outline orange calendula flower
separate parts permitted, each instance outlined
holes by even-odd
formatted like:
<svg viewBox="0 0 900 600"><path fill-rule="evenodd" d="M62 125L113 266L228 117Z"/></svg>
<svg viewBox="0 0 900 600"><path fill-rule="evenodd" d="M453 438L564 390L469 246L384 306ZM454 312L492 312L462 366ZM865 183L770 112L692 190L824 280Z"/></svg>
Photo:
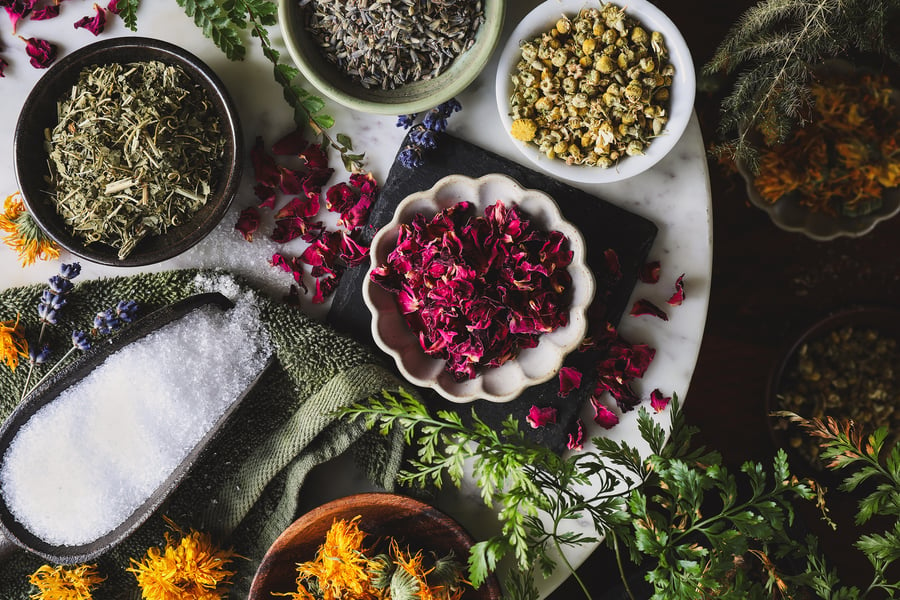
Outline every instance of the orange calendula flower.
<svg viewBox="0 0 900 600"><path fill-rule="evenodd" d="M59 257L59 248L37 225L31 216L26 210L20 193L16 192L5 199L3 212L0 216L0 231L7 232L3 237L3 242L17 253L23 267L30 265L37 259L44 260L51 260Z"/></svg>
<svg viewBox="0 0 900 600"><path fill-rule="evenodd" d="M325 600L339 600L343 598L353 598L361 600L375 599L379 597L372 585L372 561L366 556L363 542L366 534L358 527L359 516L350 521L336 520L328 531L324 542L318 551L315 560L303 563L297 565L299 589L303 589L302 581L316 579ZM307 597L299 594L295 599Z"/></svg>
<svg viewBox="0 0 900 600"><path fill-rule="evenodd" d="M813 109L806 126L793 132L785 143L772 146L761 154L755 185L761 196L772 204L787 195L796 196L799 203L814 212L858 216L877 210L882 204L883 190L900 185L900 156L896 141L900 135L900 106L886 76L857 75L846 79L826 79L811 86Z"/></svg>
<svg viewBox="0 0 900 600"><path fill-rule="evenodd" d="M37 588L38 592L29 596L33 600L92 600L92 590L105 579L98 574L96 565L56 566L43 565L29 576L29 583Z"/></svg>
<svg viewBox="0 0 900 600"><path fill-rule="evenodd" d="M156 547L150 548L142 561L131 560L132 566L127 570L135 575L145 600L220 600L225 598L234 572L226 568L237 554L230 550L222 550L214 546L209 535L192 530L187 534L179 531L181 538L177 540L167 532L165 536L166 544L162 550Z"/></svg>
<svg viewBox="0 0 900 600"><path fill-rule="evenodd" d="M28 344L25 338L23 329L19 321L18 313L15 321L10 320L0 322L0 360L5 361L10 370L14 371L18 365L20 357L28 357Z"/></svg>

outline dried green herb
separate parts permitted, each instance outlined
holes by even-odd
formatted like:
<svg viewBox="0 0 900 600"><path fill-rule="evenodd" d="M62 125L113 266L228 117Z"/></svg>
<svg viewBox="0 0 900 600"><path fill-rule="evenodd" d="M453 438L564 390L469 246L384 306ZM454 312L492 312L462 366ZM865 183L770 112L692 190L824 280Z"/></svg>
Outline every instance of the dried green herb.
<svg viewBox="0 0 900 600"><path fill-rule="evenodd" d="M180 67L152 61L126 64L115 63L85 68L69 93L58 102L58 124L46 134L57 211L74 234L89 243L104 243L116 248L120 259L127 257L141 240L148 236L163 234L170 228L184 223L206 204L221 167L224 145L219 118L205 92L194 83Z"/></svg>

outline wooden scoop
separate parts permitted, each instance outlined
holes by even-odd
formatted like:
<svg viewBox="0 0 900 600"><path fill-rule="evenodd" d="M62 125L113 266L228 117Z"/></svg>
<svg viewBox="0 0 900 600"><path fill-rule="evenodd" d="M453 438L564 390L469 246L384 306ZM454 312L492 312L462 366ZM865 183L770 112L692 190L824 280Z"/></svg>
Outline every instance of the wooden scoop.
<svg viewBox="0 0 900 600"><path fill-rule="evenodd" d="M76 545L55 545L42 540L17 521L10 511L4 495L0 493L0 562L19 549L29 551L57 564L72 564L88 561L108 551L122 541L143 523L178 485L210 441L247 394L261 378L273 361L271 357L267 364L248 388L229 406L208 431L163 482L134 512L111 531L88 543ZM4 456L7 449L21 427L41 408L54 400L65 390L84 378L109 356L127 345L205 305L211 305L227 311L235 305L220 293L206 293L193 296L158 310L137 321L126 328L108 344L99 345L80 360L63 369L33 392L19 405L0 428L0 457Z"/></svg>

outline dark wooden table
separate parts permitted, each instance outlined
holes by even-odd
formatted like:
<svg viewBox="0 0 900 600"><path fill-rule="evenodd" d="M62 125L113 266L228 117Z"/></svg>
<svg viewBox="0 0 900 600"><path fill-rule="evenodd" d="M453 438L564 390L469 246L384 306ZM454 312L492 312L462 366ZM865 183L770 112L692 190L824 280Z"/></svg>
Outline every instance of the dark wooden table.
<svg viewBox="0 0 900 600"><path fill-rule="evenodd" d="M698 362L684 406L688 421L701 429L697 441L720 452L728 466L735 468L748 459L770 464L774 449L767 429L765 403L767 379L787 345L812 323L833 311L856 305L900 306L900 218L888 220L860 239L840 238L827 242L816 242L801 234L782 231L771 222L767 214L749 204L742 178L729 173L712 159L709 164L712 195L714 240L712 284L707 322ZM756 2L745 0L660 0L655 3L671 17L686 38L699 73L724 35L744 10ZM850 525L855 508L852 501L834 493L828 500L839 527L835 533L824 526L814 513L800 515L820 540L820 547L848 583L868 582L869 566L851 547L857 534ZM579 570L595 598L621 598L614 558L603 546ZM707 145L717 139L721 94L700 88L695 105ZM554 600L566 600L583 597L571 578L550 597Z"/></svg>

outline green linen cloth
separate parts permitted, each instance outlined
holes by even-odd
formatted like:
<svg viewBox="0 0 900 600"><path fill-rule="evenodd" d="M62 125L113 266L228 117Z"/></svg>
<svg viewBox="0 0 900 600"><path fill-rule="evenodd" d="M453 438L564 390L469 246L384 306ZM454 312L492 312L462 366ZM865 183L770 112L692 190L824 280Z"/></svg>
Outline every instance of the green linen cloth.
<svg viewBox="0 0 900 600"><path fill-rule="evenodd" d="M271 300L226 272L182 270L79 282L59 316L59 323L45 332L55 351L48 364L70 347L72 329L89 329L96 312L131 298L139 303L142 314L199 292L228 287L254 293L277 360L247 397L168 500L127 540L95 561L106 580L93 595L97 600L140 597L133 574L126 572L130 558L142 559L150 546L164 546L165 515L186 531L191 528L211 533L217 543L242 555L231 565L237 572L229 598L246 598L253 575L268 546L297 516L300 494L316 494L301 488L311 468L349 450L374 484L390 490L401 461L403 443L399 435L387 439L366 431L361 423L335 417L334 411L385 389L397 390L401 383L388 372L370 350L304 315L298 308ZM0 293L0 320L15 319L19 313L30 340L35 340L39 331L36 307L44 285L9 289ZM26 600L32 590L26 577L46 561L23 551L0 565L0 599ZM24 360L14 372L0 364L0 418L5 418L17 404L29 366Z"/></svg>

